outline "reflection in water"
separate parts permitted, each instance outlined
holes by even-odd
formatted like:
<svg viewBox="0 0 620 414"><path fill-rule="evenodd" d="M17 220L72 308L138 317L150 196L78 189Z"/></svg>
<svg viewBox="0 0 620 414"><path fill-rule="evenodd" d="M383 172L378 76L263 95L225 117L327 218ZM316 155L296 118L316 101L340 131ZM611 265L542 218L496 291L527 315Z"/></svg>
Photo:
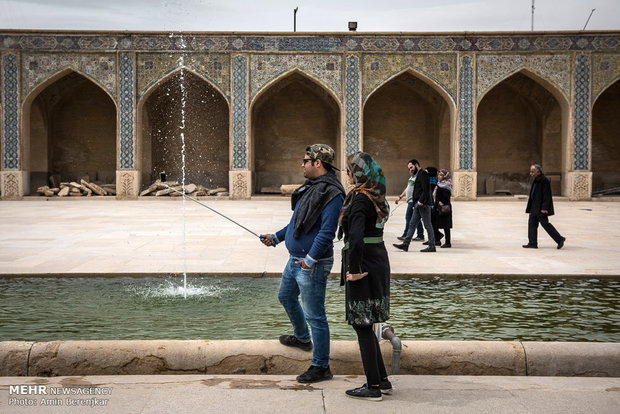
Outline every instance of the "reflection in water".
<svg viewBox="0 0 620 414"><path fill-rule="evenodd" d="M0 340L34 340L39 341L93 339L273 339L290 331L290 324L277 298L279 279L251 278L195 278L188 280L188 290L184 292L181 278L36 278L0 279ZM514 340L537 341L620 341L620 281L591 279L432 279L393 280L391 292L392 316L389 322L403 340ZM354 331L344 322L344 296L337 280L329 280L327 310L333 339L355 340Z"/></svg>

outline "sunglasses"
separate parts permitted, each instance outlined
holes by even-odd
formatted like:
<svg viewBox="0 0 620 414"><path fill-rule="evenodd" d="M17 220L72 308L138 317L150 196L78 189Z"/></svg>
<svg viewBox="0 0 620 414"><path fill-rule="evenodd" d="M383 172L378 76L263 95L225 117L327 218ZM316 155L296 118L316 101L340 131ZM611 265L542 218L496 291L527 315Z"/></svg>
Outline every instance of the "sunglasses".
<svg viewBox="0 0 620 414"><path fill-rule="evenodd" d="M313 162L316 160L312 158L305 158L303 159L302 160L302 165L305 165L307 161Z"/></svg>

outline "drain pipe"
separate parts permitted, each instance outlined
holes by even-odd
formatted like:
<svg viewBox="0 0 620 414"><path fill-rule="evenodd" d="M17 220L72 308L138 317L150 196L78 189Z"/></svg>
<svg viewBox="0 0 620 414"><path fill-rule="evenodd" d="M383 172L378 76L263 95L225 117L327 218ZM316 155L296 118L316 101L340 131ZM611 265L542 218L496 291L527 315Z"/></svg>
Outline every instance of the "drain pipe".
<svg viewBox="0 0 620 414"><path fill-rule="evenodd" d="M374 324L374 328L375 334L379 340L386 339L390 341L392 345L393 349L392 360L392 366L391 375L395 375L399 373L400 367L400 359L402 347L401 341L399 337L395 335L393 327L389 325L383 325L378 323Z"/></svg>

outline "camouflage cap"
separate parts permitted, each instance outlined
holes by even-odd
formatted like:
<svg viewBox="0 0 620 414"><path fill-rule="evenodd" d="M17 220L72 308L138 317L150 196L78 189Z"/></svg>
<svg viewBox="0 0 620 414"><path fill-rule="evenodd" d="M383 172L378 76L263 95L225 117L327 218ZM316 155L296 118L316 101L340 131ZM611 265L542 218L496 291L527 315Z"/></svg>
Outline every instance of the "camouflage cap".
<svg viewBox="0 0 620 414"><path fill-rule="evenodd" d="M325 164L327 164L338 171L339 169L334 166L335 152L331 147L325 144L314 144L306 148L306 154L311 158L317 160L321 160Z"/></svg>

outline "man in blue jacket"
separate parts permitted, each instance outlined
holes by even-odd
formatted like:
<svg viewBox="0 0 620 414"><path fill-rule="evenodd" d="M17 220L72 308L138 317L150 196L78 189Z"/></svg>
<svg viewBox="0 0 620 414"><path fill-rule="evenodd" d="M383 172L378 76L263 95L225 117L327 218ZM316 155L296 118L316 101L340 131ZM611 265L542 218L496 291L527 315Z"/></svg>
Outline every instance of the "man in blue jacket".
<svg viewBox="0 0 620 414"><path fill-rule="evenodd" d="M309 383L328 380L333 377L329 367L330 335L325 309L325 300L327 279L333 265L333 242L345 193L334 171L335 151L326 144L315 144L307 148L302 161L305 183L292 194L292 205L293 213L288 225L274 234L264 234L259 237L265 246L273 246L284 240L290 256L282 275L278 298L286 311L293 327L294 335L281 335L279 339L283 345L296 347L306 351L314 350L311 365L307 371L296 378L299 383ZM302 306L298 299L301 293Z"/></svg>

